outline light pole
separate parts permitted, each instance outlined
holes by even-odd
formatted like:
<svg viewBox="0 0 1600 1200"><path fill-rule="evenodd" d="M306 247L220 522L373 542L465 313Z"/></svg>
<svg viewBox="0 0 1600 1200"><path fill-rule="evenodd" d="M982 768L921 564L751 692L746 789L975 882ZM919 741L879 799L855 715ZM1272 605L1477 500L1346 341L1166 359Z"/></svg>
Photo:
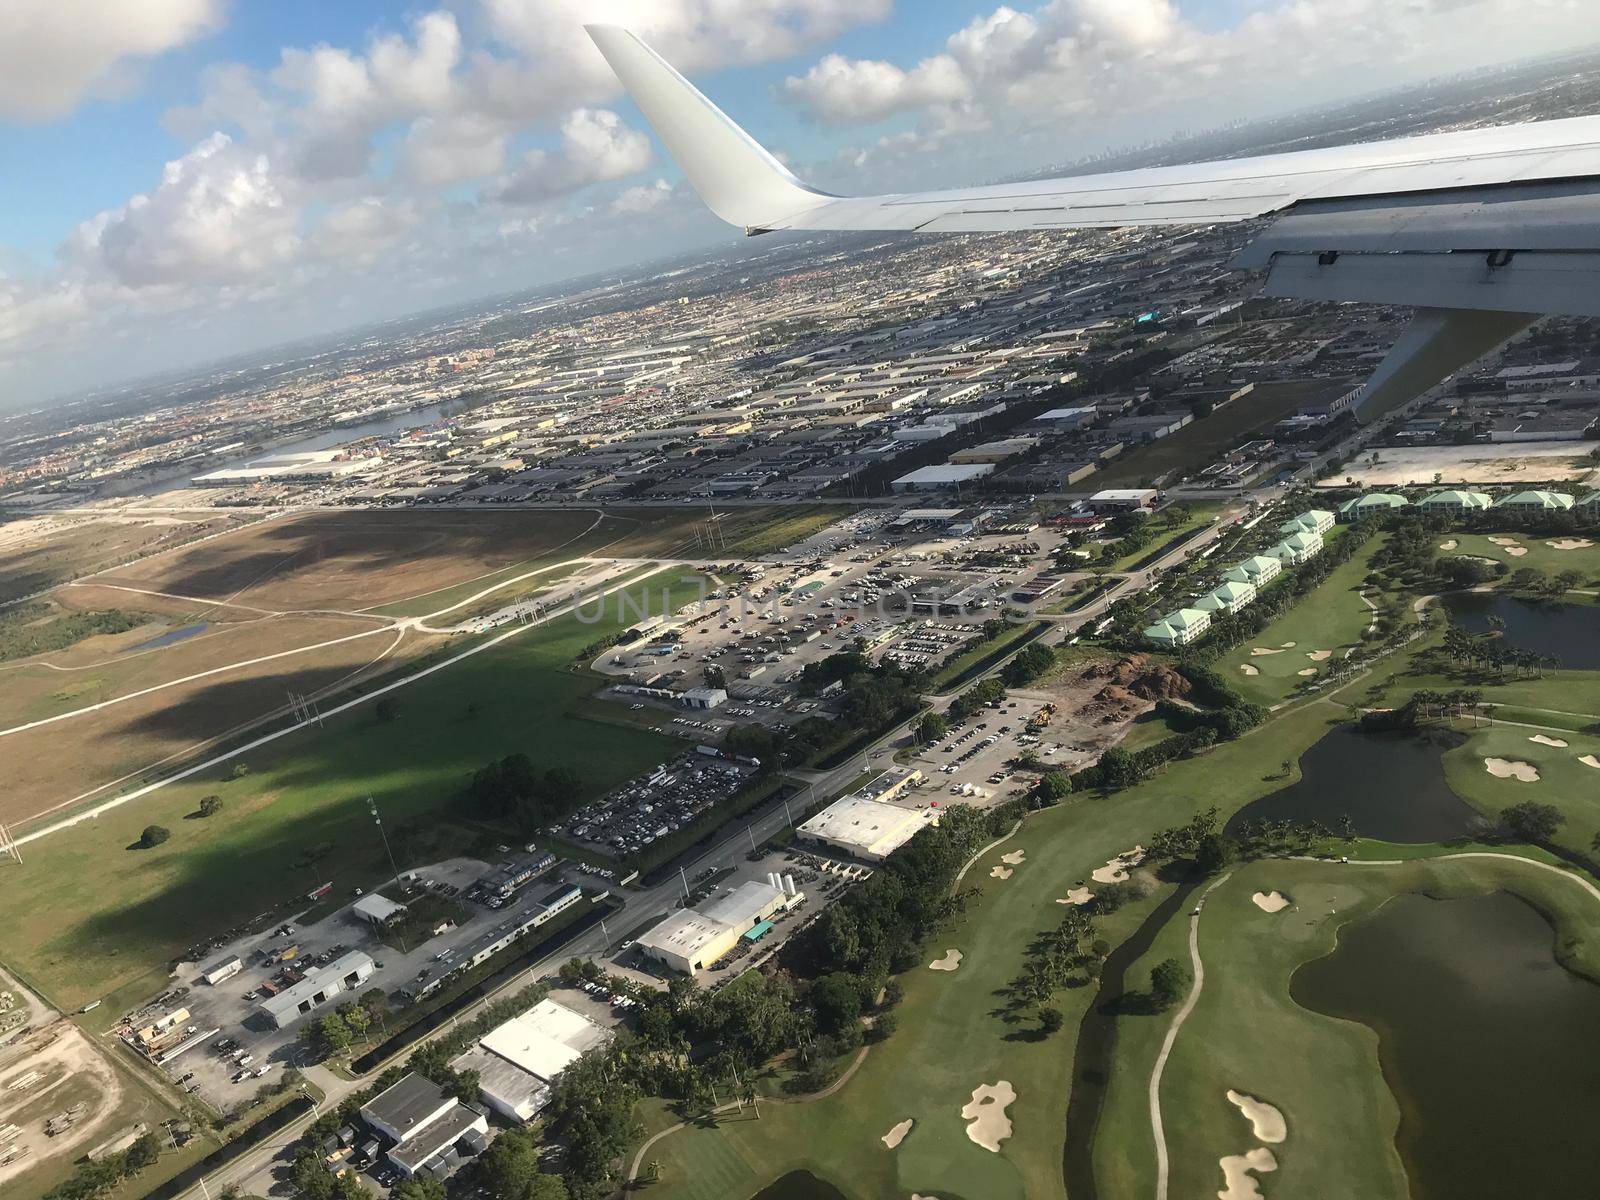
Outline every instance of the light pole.
<svg viewBox="0 0 1600 1200"><path fill-rule="evenodd" d="M400 874L375 802L375 798L368 796L366 802L374 822L378 829L396 881L398 882ZM400 949L403 954L409 953L403 931L397 928L396 935L400 943Z"/></svg>

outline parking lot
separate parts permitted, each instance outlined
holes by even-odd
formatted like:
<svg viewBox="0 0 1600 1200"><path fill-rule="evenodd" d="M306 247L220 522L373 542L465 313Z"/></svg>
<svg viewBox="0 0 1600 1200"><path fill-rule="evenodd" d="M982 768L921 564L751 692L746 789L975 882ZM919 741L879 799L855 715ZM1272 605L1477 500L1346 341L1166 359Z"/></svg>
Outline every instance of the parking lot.
<svg viewBox="0 0 1600 1200"><path fill-rule="evenodd" d="M700 815L733 797L755 775L755 766L694 751L664 765L648 775L639 777L580 809L563 822L551 827L551 833L622 858L693 822Z"/></svg>
<svg viewBox="0 0 1600 1200"><path fill-rule="evenodd" d="M305 1061L300 1040L301 1029L326 1011L319 1009L284 1029L274 1028L258 1010L263 984L292 967L327 962L348 950L362 950L377 966L370 980L327 1006L357 1000L367 989L380 988L392 996L402 987L449 968L443 959L506 919L506 910L466 900L466 892L477 879L492 872L499 865L460 857L416 870L417 893L452 901L460 923L403 949L380 938L370 923L353 911L354 899L314 924L282 926L214 948L203 961L180 964L173 989L133 1016L135 1026L184 1006L191 1012L187 1024L200 1031L218 1028L217 1035L162 1067L183 1089L226 1111L249 1097L276 1072ZM244 963L240 972L212 987L201 979L202 970L235 955ZM527 884L527 891L570 876L570 883L595 883L573 865L559 865L551 872ZM271 949L279 955L293 946L293 957L270 962L262 952Z"/></svg>

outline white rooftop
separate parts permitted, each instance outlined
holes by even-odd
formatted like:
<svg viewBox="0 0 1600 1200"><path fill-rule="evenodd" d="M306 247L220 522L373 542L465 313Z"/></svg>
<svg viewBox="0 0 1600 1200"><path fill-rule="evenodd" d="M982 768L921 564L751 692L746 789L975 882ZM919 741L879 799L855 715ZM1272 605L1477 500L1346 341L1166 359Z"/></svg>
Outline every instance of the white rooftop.
<svg viewBox="0 0 1600 1200"><path fill-rule="evenodd" d="M801 833L875 857L885 857L910 840L923 826L936 822L935 810L917 810L862 797L848 796L837 801L800 826Z"/></svg>
<svg viewBox="0 0 1600 1200"><path fill-rule="evenodd" d="M529 1010L497 1027L480 1040L481 1047L548 1082L589 1049L608 1039L607 1031L584 1016L547 998Z"/></svg>

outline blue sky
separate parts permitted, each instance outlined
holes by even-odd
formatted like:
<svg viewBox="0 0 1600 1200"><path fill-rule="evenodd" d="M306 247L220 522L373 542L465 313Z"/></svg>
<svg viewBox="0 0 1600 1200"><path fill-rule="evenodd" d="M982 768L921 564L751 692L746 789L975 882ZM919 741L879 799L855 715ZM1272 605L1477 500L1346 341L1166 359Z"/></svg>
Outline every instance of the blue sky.
<svg viewBox="0 0 1600 1200"><path fill-rule="evenodd" d="M1582 0L1010 0L548 0L445 0L405 5L369 0L7 0L0 8L0 176L9 182L0 216L0 405L38 403L59 392L733 238L701 210L577 27L587 18L632 24L773 150L825 186L879 191L995 177L1141 138L1299 107L1427 77L1445 63L1464 69L1566 48L1593 39Z"/></svg>

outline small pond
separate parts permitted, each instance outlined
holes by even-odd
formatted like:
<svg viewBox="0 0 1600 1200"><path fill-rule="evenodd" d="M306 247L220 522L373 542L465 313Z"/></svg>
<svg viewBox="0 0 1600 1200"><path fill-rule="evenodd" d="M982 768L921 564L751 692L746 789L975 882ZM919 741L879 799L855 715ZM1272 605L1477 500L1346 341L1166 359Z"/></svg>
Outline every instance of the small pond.
<svg viewBox="0 0 1600 1200"><path fill-rule="evenodd" d="M758 1193L752 1200L848 1200L842 1192L806 1171L801 1170L788 1173Z"/></svg>
<svg viewBox="0 0 1600 1200"><path fill-rule="evenodd" d="M1441 730L1415 735L1388 733L1368 734L1348 725L1337 728L1311 747L1300 759L1301 780L1244 806L1227 824L1234 831L1247 821L1274 820L1319 821L1334 830L1343 816L1350 815L1358 835L1398 843L1446 842L1467 835L1478 813L1448 787L1441 754L1459 743L1458 736Z"/></svg>
<svg viewBox="0 0 1600 1200"><path fill-rule="evenodd" d="M177 643L196 636L209 628L210 622L200 622L183 627L169 630L133 647L133 651L139 651L159 648Z"/></svg>
<svg viewBox="0 0 1600 1200"><path fill-rule="evenodd" d="M1567 669L1600 670L1600 607L1593 604L1533 601L1495 593L1457 593L1443 597L1442 601L1456 623L1475 634L1490 632L1492 618L1504 623L1504 639L1518 648L1556 657L1561 667Z"/></svg>
<svg viewBox="0 0 1600 1200"><path fill-rule="evenodd" d="M1441 901L1405 894L1343 930L1334 953L1300 967L1291 980L1292 998L1307 1009L1366 1024L1378 1033L1383 1072L1403 1112L1397 1142L1416 1200L1502 1200L1506 1197L1575 1197L1593 1195L1600 1168L1600 1140L1594 1129L1600 1098L1600 987L1565 970L1553 957L1553 928L1532 906L1506 892L1475 899Z"/></svg>

